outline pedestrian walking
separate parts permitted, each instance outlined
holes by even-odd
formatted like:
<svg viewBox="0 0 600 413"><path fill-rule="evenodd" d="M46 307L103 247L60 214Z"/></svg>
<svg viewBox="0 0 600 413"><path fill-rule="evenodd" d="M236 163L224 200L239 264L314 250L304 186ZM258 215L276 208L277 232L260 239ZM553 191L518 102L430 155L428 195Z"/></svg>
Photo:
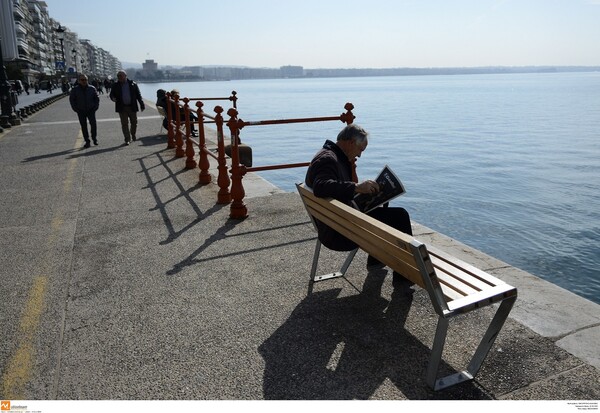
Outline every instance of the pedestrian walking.
<svg viewBox="0 0 600 413"><path fill-rule="evenodd" d="M89 120L91 131L91 137L94 145L98 145L97 136L97 124L95 114L99 107L99 96L96 89L91 85L88 84L88 77L84 74L80 74L78 84L71 90L69 99L72 109L77 113L81 127L83 137L85 141L84 148L90 148L90 137L88 131L87 123Z"/></svg>
<svg viewBox="0 0 600 413"><path fill-rule="evenodd" d="M145 107L138 85L133 81L128 79L125 71L121 70L117 74L118 81L113 84L111 89L110 96L111 100L115 103L115 111L119 114L125 142L124 145L129 145L131 140L136 141L137 119L137 113L139 110L144 111Z"/></svg>

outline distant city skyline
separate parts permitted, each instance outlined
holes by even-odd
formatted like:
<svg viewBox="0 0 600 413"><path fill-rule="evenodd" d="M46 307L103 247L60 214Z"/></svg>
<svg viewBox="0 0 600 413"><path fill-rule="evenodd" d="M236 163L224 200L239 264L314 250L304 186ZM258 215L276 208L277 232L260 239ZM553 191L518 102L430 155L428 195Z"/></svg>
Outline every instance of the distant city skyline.
<svg viewBox="0 0 600 413"><path fill-rule="evenodd" d="M123 62L142 62L151 58L161 65L184 66L218 66L275 67L295 65L311 68L483 67L490 66L600 66L600 0L376 0L366 3L356 0L305 0L301 2L284 2L272 0L231 0L225 3L208 1L178 0L169 8L163 1L147 0L142 3L111 0L80 2L73 0L47 0L49 15L77 33L81 39L88 39L110 52ZM176 44L168 39L171 26Z"/></svg>

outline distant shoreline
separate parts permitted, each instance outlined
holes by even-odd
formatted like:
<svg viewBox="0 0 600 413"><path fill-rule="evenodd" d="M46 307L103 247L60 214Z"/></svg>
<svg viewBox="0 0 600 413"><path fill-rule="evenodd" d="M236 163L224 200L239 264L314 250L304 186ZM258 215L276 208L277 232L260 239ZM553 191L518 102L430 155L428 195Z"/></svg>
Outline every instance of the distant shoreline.
<svg viewBox="0 0 600 413"><path fill-rule="evenodd" d="M284 76L280 69L256 68L249 68L225 66L221 67L210 67L210 72L214 73L220 71L227 73L227 76L197 76L183 75L149 79L139 75L137 81L143 83L184 82L211 81L246 80L255 79L302 79L325 78L358 77L413 76L452 75L483 74L512 74L535 73L594 72L600 72L600 66L521 66L517 67L507 66L479 67L434 68L397 68L377 69L373 68L353 69L303 69L302 74L291 76ZM127 70L136 72L141 70L131 68Z"/></svg>

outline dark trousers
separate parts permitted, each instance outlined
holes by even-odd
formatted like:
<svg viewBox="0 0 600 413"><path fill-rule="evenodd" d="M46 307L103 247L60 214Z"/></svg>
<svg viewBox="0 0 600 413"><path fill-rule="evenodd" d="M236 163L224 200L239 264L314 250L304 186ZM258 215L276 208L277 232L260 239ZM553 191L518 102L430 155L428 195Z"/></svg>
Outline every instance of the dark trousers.
<svg viewBox="0 0 600 413"><path fill-rule="evenodd" d="M379 207L366 214L398 230L407 234L412 235L412 230L409 213L404 208L398 207ZM380 263L377 259L369 255L367 263L369 266Z"/></svg>
<svg viewBox="0 0 600 413"><path fill-rule="evenodd" d="M78 113L78 118L80 123L83 136L86 143L90 142L87 123L89 119L91 130L91 136L93 141L96 141L97 133L97 124L95 114L95 112L91 112L89 113Z"/></svg>
<svg viewBox="0 0 600 413"><path fill-rule="evenodd" d="M124 135L125 142L130 142L131 138L135 137L137 129L137 114L133 107L129 105L124 105L122 109L119 113L123 135Z"/></svg>

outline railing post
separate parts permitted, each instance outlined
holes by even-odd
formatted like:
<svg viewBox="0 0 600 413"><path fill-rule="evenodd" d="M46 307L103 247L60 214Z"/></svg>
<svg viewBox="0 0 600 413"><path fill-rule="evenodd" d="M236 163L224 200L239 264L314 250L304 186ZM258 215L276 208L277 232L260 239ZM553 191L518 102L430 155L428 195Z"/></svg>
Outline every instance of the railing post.
<svg viewBox="0 0 600 413"><path fill-rule="evenodd" d="M185 169L194 169L197 165L195 159L195 152L191 138L191 131L192 129L191 124L189 103L189 99L186 97L183 99L184 103L184 107L186 131L185 149L186 161Z"/></svg>
<svg viewBox="0 0 600 413"><path fill-rule="evenodd" d="M224 145L224 135L223 126L224 122L222 114L223 110L221 106L217 106L213 109L216 113L215 120L217 128L218 159L218 175L217 182L220 189L218 193L218 197L217 204L227 204L231 202L231 195L229 191L230 180L227 169Z"/></svg>
<svg viewBox="0 0 600 413"><path fill-rule="evenodd" d="M200 101L196 102L198 122L199 142L199 157L198 166L200 170L199 175L199 184L206 184L210 183L212 178L209 172L210 165L207 152L206 143L205 130L204 132L203 109L202 111L203 103Z"/></svg>
<svg viewBox="0 0 600 413"><path fill-rule="evenodd" d="M172 106L171 95L168 91L166 94L167 108L166 107L167 116L167 124L168 140L167 147L168 149L175 148L175 140L173 126L173 118L174 114L172 112Z"/></svg>
<svg viewBox="0 0 600 413"><path fill-rule="evenodd" d="M179 100L179 96L176 94L174 99L175 103L175 129L176 145L176 149L175 156L179 158L185 155L183 148L183 139L181 131L181 122Z"/></svg>
<svg viewBox="0 0 600 413"><path fill-rule="evenodd" d="M354 104L347 102L343 108L346 109L346 113L342 113L340 116L341 121L347 124L347 125L352 124L355 117L352 112L354 108ZM355 160L353 160L351 164L352 168L352 177L353 181L358 183L358 178L356 170L357 169Z"/></svg>
<svg viewBox="0 0 600 413"><path fill-rule="evenodd" d="M353 108L354 110L354 106L352 103L348 102L344 105L344 109L346 109L346 113L342 113L340 116L341 121L347 124L347 125L352 124L355 117L352 112Z"/></svg>
<svg viewBox="0 0 600 413"><path fill-rule="evenodd" d="M227 123L230 130L231 138L231 154L232 164L231 173L232 177L231 194L232 202L230 208L230 218L237 219L243 219L247 217L247 208L243 201L245 194L242 181L243 176L245 173L245 167L240 165L239 158L238 141L239 143L239 130L240 130L237 117L238 113L236 109L232 108L226 113L231 117Z"/></svg>
<svg viewBox="0 0 600 413"><path fill-rule="evenodd" d="M236 97L237 93L236 91L232 91L229 100L232 101L233 108L237 109L237 107L236 103L238 98Z"/></svg>

